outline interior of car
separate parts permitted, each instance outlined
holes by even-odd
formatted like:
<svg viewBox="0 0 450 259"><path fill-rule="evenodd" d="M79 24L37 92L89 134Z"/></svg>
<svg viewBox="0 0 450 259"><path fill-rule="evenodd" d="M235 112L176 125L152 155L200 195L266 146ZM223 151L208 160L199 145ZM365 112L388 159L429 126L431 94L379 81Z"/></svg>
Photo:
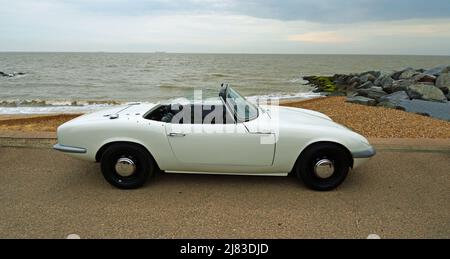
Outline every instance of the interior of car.
<svg viewBox="0 0 450 259"><path fill-rule="evenodd" d="M191 104L187 105L175 104L170 105L161 105L149 113L145 117L146 119L168 123L179 124L234 124L234 119L229 114L224 105L211 105Z"/></svg>

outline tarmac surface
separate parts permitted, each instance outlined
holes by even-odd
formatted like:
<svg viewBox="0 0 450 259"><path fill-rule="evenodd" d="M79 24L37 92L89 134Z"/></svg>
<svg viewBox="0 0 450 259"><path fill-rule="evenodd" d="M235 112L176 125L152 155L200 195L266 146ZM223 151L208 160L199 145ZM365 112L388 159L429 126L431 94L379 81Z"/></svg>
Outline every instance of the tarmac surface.
<svg viewBox="0 0 450 259"><path fill-rule="evenodd" d="M363 238L375 233L382 238L450 238L450 146L444 144L437 148L414 148L407 144L393 148L379 140L380 146L377 156L366 164L351 173L344 184L335 191L323 193L311 191L305 187L294 177L257 177L160 174L153 178L141 189L129 191L118 190L108 184L103 178L98 164L76 160L47 148L0 147L0 238L66 238L72 234L85 238Z"/></svg>

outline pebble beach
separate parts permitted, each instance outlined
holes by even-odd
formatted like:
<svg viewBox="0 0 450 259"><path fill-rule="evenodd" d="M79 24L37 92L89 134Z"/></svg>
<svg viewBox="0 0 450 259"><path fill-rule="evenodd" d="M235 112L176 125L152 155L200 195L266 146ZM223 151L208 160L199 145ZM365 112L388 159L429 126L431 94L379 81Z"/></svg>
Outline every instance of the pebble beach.
<svg viewBox="0 0 450 259"><path fill-rule="evenodd" d="M285 101L280 104L285 106L301 108L313 110L326 114L335 121L369 138L410 138L433 139L450 139L450 122L440 120L399 110L385 108L360 105L346 102L346 97L326 97L300 101ZM0 115L0 132L5 131L38 132L55 132L58 126L65 122L81 115L82 114L51 114L47 115Z"/></svg>

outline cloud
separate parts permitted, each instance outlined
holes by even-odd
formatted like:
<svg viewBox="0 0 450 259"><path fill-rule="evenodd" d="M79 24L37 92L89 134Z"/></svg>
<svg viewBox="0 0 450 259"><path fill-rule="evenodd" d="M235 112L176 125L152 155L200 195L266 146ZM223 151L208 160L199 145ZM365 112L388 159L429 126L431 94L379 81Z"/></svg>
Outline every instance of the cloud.
<svg viewBox="0 0 450 259"><path fill-rule="evenodd" d="M281 1L271 0L252 0L248 1L239 1L235 3L234 10L252 16L266 18L285 20L300 20L327 23L348 23L374 21L386 21L427 18L441 18L450 17L450 1L446 0L431 0L427 1L419 0L319 0L285 0Z"/></svg>
<svg viewBox="0 0 450 259"><path fill-rule="evenodd" d="M431 0L427 1L419 0L303 0L149 0L136 0L132 1L118 0L60 0L64 3L85 12L120 15L141 15L193 13L198 14L206 14L223 13L289 21L299 20L326 23L352 23L357 22L416 19L431 18L443 18L450 17L450 0Z"/></svg>
<svg viewBox="0 0 450 259"><path fill-rule="evenodd" d="M338 9L336 1L328 0L313 2L308 0L300 1L303 5L310 4L303 12L293 8L297 6L296 1L283 1L271 10L272 1L261 0L261 5L256 6L256 1L239 2L232 0L225 1L207 0L169 1L161 0L157 1L89 0L43 0L39 1L19 0L8 2L0 0L0 5L9 7L0 9L0 51L104 51L127 52L166 51L172 52L275 53L324 53L419 54L450 55L450 44L442 44L450 41L450 18L404 18L411 15L397 15L404 19L382 20L371 18L359 21L355 18L351 23L323 22L324 18L314 17L314 10L320 10L323 17L326 12L340 13L344 16L355 11L351 4L352 0L342 3ZM286 15L291 4L294 13L313 12L299 19ZM368 0L360 0L360 13L365 13L366 6L374 1ZM386 10L398 5L390 1L390 5L385 5ZM428 1L428 5L436 4L441 1ZM410 7L406 6L404 12Z"/></svg>

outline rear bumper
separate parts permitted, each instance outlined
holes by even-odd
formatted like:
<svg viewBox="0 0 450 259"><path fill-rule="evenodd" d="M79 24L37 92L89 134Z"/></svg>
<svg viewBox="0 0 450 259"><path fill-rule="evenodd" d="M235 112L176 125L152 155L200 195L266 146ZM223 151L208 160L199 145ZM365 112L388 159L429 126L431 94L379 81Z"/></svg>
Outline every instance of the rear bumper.
<svg viewBox="0 0 450 259"><path fill-rule="evenodd" d="M87 149L83 148L76 147L66 146L59 144L55 144L53 147L53 149L66 153L80 154L84 154L87 153Z"/></svg>
<svg viewBox="0 0 450 259"><path fill-rule="evenodd" d="M376 149L371 146L370 146L365 150L356 152L352 152L352 155L354 159L361 159L370 158L376 155Z"/></svg>

